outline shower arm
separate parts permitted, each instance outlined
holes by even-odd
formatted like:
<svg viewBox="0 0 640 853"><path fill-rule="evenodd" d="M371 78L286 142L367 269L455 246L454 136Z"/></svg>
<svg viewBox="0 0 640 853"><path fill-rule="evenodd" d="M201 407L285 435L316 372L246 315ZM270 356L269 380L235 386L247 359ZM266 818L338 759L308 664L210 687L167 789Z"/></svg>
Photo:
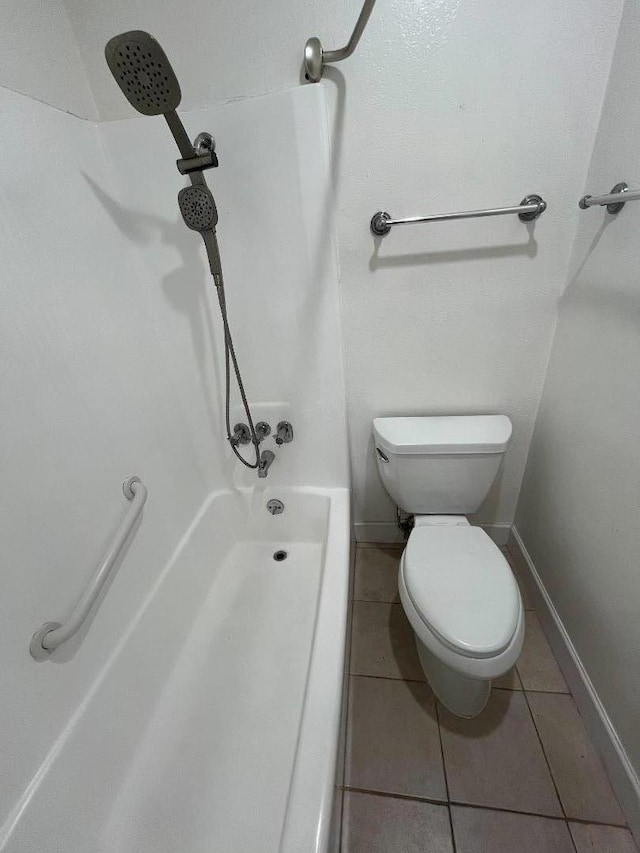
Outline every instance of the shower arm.
<svg viewBox="0 0 640 853"><path fill-rule="evenodd" d="M309 38L305 45L304 58L305 78L311 82L319 82L322 77L324 65L341 61L352 55L359 42L375 4L376 0L365 0L351 36L345 47L331 51L324 51L320 41L317 37Z"/></svg>

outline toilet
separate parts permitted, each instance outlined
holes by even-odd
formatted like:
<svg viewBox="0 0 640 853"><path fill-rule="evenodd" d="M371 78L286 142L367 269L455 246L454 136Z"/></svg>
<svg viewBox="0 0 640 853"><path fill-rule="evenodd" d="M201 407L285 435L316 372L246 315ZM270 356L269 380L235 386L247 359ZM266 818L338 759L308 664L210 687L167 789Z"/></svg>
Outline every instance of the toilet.
<svg viewBox="0 0 640 853"><path fill-rule="evenodd" d="M524 611L519 589L506 558L482 528L471 525L466 516L478 510L496 477L511 436L512 424L504 414L436 417L382 417L373 421L373 432L378 469L385 488L400 509L414 515L415 522L399 566L399 592L403 607L414 632L419 658L428 681L437 697L451 712L462 717L474 717L482 711L489 698L492 680L506 673L514 665L520 653L524 636Z"/></svg>

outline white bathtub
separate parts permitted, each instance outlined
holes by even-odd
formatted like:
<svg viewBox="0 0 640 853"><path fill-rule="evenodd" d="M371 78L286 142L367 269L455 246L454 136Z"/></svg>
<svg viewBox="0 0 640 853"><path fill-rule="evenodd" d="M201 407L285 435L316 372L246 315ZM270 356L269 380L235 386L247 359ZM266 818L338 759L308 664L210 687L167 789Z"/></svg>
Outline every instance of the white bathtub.
<svg viewBox="0 0 640 853"><path fill-rule="evenodd" d="M217 492L204 506L109 661L2 830L0 849L9 853L41 851L73 853L236 853L310 853L328 850L340 717L348 589L349 529L349 490L264 488L245 493ZM265 508L271 496L284 501L285 513L272 517ZM289 552L283 563L272 559L277 548Z"/></svg>

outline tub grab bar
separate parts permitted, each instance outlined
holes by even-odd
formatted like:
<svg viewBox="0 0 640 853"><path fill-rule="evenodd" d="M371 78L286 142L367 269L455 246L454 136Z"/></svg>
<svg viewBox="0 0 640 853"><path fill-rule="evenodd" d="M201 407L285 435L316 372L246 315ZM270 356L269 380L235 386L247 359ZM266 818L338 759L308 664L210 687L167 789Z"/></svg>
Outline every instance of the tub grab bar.
<svg viewBox="0 0 640 853"><path fill-rule="evenodd" d="M138 476L131 476L125 480L122 487L124 495L131 503L130 509L121 523L110 546L104 556L94 577L78 601L68 621L63 625L57 622L45 622L33 635L30 645L30 653L34 659L40 661L45 659L58 647L76 633L86 618L111 572L124 545L142 511L148 495L147 489Z"/></svg>

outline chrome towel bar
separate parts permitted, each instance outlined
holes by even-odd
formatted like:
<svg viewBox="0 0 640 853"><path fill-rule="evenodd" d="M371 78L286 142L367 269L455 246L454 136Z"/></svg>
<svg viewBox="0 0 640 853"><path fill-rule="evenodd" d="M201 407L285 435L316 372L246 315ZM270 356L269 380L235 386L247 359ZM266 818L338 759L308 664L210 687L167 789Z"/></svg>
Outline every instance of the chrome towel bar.
<svg viewBox="0 0 640 853"><path fill-rule="evenodd" d="M389 233L392 226L428 222L433 222L514 214L518 214L520 221L527 222L535 220L546 210L547 204L538 194L528 195L516 206L486 209L422 216L394 219L388 213L381 211L377 212L371 219L370 226L372 233L376 236L383 236Z"/></svg>
<svg viewBox="0 0 640 853"><path fill-rule="evenodd" d="M316 83L321 80L325 64L338 62L352 55L366 26L367 22L375 4L375 0L365 0L349 41L345 47L331 51L324 51L320 41L316 36L308 39L305 46L304 59L305 76L308 81Z"/></svg>
<svg viewBox="0 0 640 853"><path fill-rule="evenodd" d="M147 489L138 476L131 476L122 485L124 495L131 503L129 510L119 527L109 548L104 556L96 573L77 603L68 621L63 625L57 622L46 622L33 635L30 645L30 653L34 659L40 661L45 659L58 647L76 633L86 618L111 572L126 541L142 511L147 498Z"/></svg>
<svg viewBox="0 0 640 853"><path fill-rule="evenodd" d="M581 198L578 204L581 209L587 209L593 206L607 206L607 211L611 214L617 214L622 210L626 202L640 199L640 190L629 190L628 185L624 182L619 182L611 189L610 193L600 196L596 196L586 195ZM624 201L619 200L623 195Z"/></svg>

